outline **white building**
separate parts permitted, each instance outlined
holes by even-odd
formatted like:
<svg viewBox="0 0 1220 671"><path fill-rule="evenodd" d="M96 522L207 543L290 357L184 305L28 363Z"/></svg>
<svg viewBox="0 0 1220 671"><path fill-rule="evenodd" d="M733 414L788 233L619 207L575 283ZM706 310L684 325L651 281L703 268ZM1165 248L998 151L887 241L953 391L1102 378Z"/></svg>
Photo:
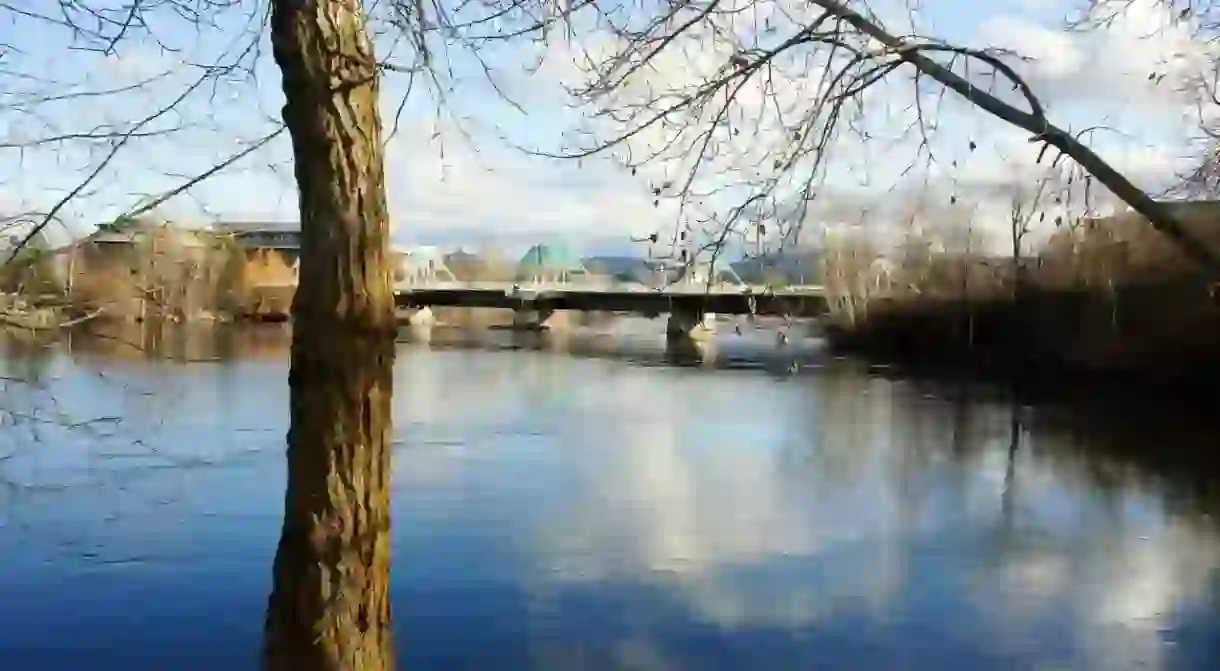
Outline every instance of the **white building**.
<svg viewBox="0 0 1220 671"><path fill-rule="evenodd" d="M395 283L457 282L455 276L445 264L443 251L434 246L415 246L413 247L393 247L392 252L397 258L394 277Z"/></svg>

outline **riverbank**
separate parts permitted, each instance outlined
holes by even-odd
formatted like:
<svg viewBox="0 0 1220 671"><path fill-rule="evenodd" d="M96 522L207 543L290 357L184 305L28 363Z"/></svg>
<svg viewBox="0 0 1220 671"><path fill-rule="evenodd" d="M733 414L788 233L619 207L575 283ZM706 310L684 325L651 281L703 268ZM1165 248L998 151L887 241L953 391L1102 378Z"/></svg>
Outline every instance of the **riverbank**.
<svg viewBox="0 0 1220 671"><path fill-rule="evenodd" d="M930 240L912 238L902 254L883 263L862 263L854 256L833 255L826 271L833 314L826 330L832 348L882 360L1001 375L1006 379L1055 382L1068 379L1109 384L1215 391L1220 380L1220 304L1215 277L1204 275L1180 250L1138 215L1128 212L1110 216L1065 218L1048 240L1032 250L1021 242L1029 226L1014 214L1010 254L987 257L978 251L986 246L952 244L954 237ZM1170 204L1185 227L1212 248L1220 249L1220 202L1200 201Z"/></svg>
<svg viewBox="0 0 1220 671"><path fill-rule="evenodd" d="M1071 377L1100 382L1167 385L1214 389L1220 381L1220 303L1207 282L1194 275L1159 281L1144 281L1098 289L1032 287L1019 296L1003 295L933 298L918 296L870 301L866 310L850 322L835 319L825 327L832 349L889 361L916 362L922 366L971 369L1033 380L1055 380Z"/></svg>

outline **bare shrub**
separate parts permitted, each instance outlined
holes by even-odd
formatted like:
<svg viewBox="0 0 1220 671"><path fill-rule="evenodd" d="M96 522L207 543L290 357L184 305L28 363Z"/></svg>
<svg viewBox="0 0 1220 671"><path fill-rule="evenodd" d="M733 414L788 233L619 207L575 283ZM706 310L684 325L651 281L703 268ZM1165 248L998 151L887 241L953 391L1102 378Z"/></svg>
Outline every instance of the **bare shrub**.
<svg viewBox="0 0 1220 671"><path fill-rule="evenodd" d="M842 232L828 233L825 238L824 285L832 316L849 324L854 324L866 314L870 298L877 293L869 282L874 264L879 257L877 249L864 230L856 227Z"/></svg>
<svg viewBox="0 0 1220 671"><path fill-rule="evenodd" d="M1145 218L1132 211L1109 216L1081 218L1070 226L1064 226L1051 237L1041 255L1042 271L1036 276L1042 284L1053 287L1076 286L1083 288L1093 288L1130 283L1156 282L1188 276L1195 272L1179 249L1152 227ZM1220 201L1201 201L1174 204L1175 215L1195 237L1215 249L1220 249Z"/></svg>
<svg viewBox="0 0 1220 671"><path fill-rule="evenodd" d="M82 304L103 308L108 316L126 319L167 319L178 321L215 317L232 312L238 281L232 270L232 260L239 250L230 242L204 231L192 231L161 225L133 236L130 244L82 241L72 252L71 298Z"/></svg>

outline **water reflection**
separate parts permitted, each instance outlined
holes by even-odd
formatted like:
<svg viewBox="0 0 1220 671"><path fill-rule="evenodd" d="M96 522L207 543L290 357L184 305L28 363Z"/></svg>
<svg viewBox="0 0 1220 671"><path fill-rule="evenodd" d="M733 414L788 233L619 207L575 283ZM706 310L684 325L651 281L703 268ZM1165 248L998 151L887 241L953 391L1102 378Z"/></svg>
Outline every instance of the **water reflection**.
<svg viewBox="0 0 1220 671"><path fill-rule="evenodd" d="M273 583L266 620L265 670L271 671L345 671L355 669L394 669L394 654L390 620L389 587L393 369L397 345L393 331L343 331L343 324L316 317L296 321L290 349L289 387L290 425L287 435L287 481L282 530L274 564Z"/></svg>
<svg viewBox="0 0 1220 671"><path fill-rule="evenodd" d="M718 333L707 340L666 342L663 320L625 318L600 322L596 326L554 331L471 330L445 326L431 327L422 336L418 329L403 329L402 342L431 346L435 350L462 348L525 350L566 354L581 357L609 358L638 364L722 369L729 368L762 368L778 375L790 375L804 366L821 365L823 342L809 337L798 338L805 325L789 328L767 323L751 325L720 324ZM793 335L782 345L778 345L780 332Z"/></svg>
<svg viewBox="0 0 1220 671"><path fill-rule="evenodd" d="M340 458L327 452L296 450L293 457L298 462L290 466L283 526L273 566L273 586L267 610L263 669L270 671L332 671L352 669L391 670L395 667L389 596L390 550L388 484L369 475L389 473L389 453L356 455ZM361 497L336 494L340 490L352 495L359 489Z"/></svg>
<svg viewBox="0 0 1220 671"><path fill-rule="evenodd" d="M779 379L770 338L719 341L733 371L669 367L652 337L573 338L564 349L516 349L507 334L445 339L438 329L429 345L403 344L396 369L393 584L388 585L400 665L409 668L628 669L947 668L1208 668L1220 636L1218 497L1215 447L1219 433L1207 413L1096 399L1020 399L982 385L929 383L826 358L814 344L797 348L804 372ZM140 668L255 668L273 545L283 522L286 343L282 332L228 334L235 357L208 364L206 348L179 359L119 359L82 346L38 349L46 388L76 414L123 416L108 438L84 440L56 427L42 444L0 463L0 475L32 489L8 497L0 508L0 624L0 668L65 668L109 662ZM305 552L280 559L275 573L286 583L323 571ZM389 579L371 563L354 562L377 594ZM3 365L25 367L17 351Z"/></svg>

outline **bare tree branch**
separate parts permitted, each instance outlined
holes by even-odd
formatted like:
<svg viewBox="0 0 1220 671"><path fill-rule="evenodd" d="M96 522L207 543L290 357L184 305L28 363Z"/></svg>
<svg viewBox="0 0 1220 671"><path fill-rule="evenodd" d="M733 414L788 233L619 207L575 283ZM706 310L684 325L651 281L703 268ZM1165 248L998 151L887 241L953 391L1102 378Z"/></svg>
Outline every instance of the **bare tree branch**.
<svg viewBox="0 0 1220 671"><path fill-rule="evenodd" d="M1039 96L1011 63L1021 57L1001 50L970 48L915 34L903 35L890 31L862 0L809 0L807 8L782 2L709 0L666 3L654 11L613 11L599 7L570 22L592 35L575 57L584 79L569 90L588 115L590 129L576 133L575 149L559 152L531 149L531 154L580 160L599 153L614 153L630 171L659 162L686 174L650 186L657 199L674 198L681 206L676 231L695 225L718 239L739 234L741 227L768 218L779 219L772 228L777 239L789 239L800 229L846 132L861 146L877 142L875 118L887 108L879 98L868 103L870 92L884 90L900 72L909 72L912 98L907 131L921 136L920 155L932 162L928 134L940 130L924 104L929 80L956 94L970 106L1030 134L1029 141L1056 166L1065 158L1082 168L1087 177L1125 202L1177 245L1191 261L1220 274L1220 255L1189 231L1170 208L1133 183L1073 133L1050 121ZM675 63L690 62L688 83L668 81ZM781 92L774 81L781 76L789 80L789 91ZM669 55L668 73L659 63Z"/></svg>

